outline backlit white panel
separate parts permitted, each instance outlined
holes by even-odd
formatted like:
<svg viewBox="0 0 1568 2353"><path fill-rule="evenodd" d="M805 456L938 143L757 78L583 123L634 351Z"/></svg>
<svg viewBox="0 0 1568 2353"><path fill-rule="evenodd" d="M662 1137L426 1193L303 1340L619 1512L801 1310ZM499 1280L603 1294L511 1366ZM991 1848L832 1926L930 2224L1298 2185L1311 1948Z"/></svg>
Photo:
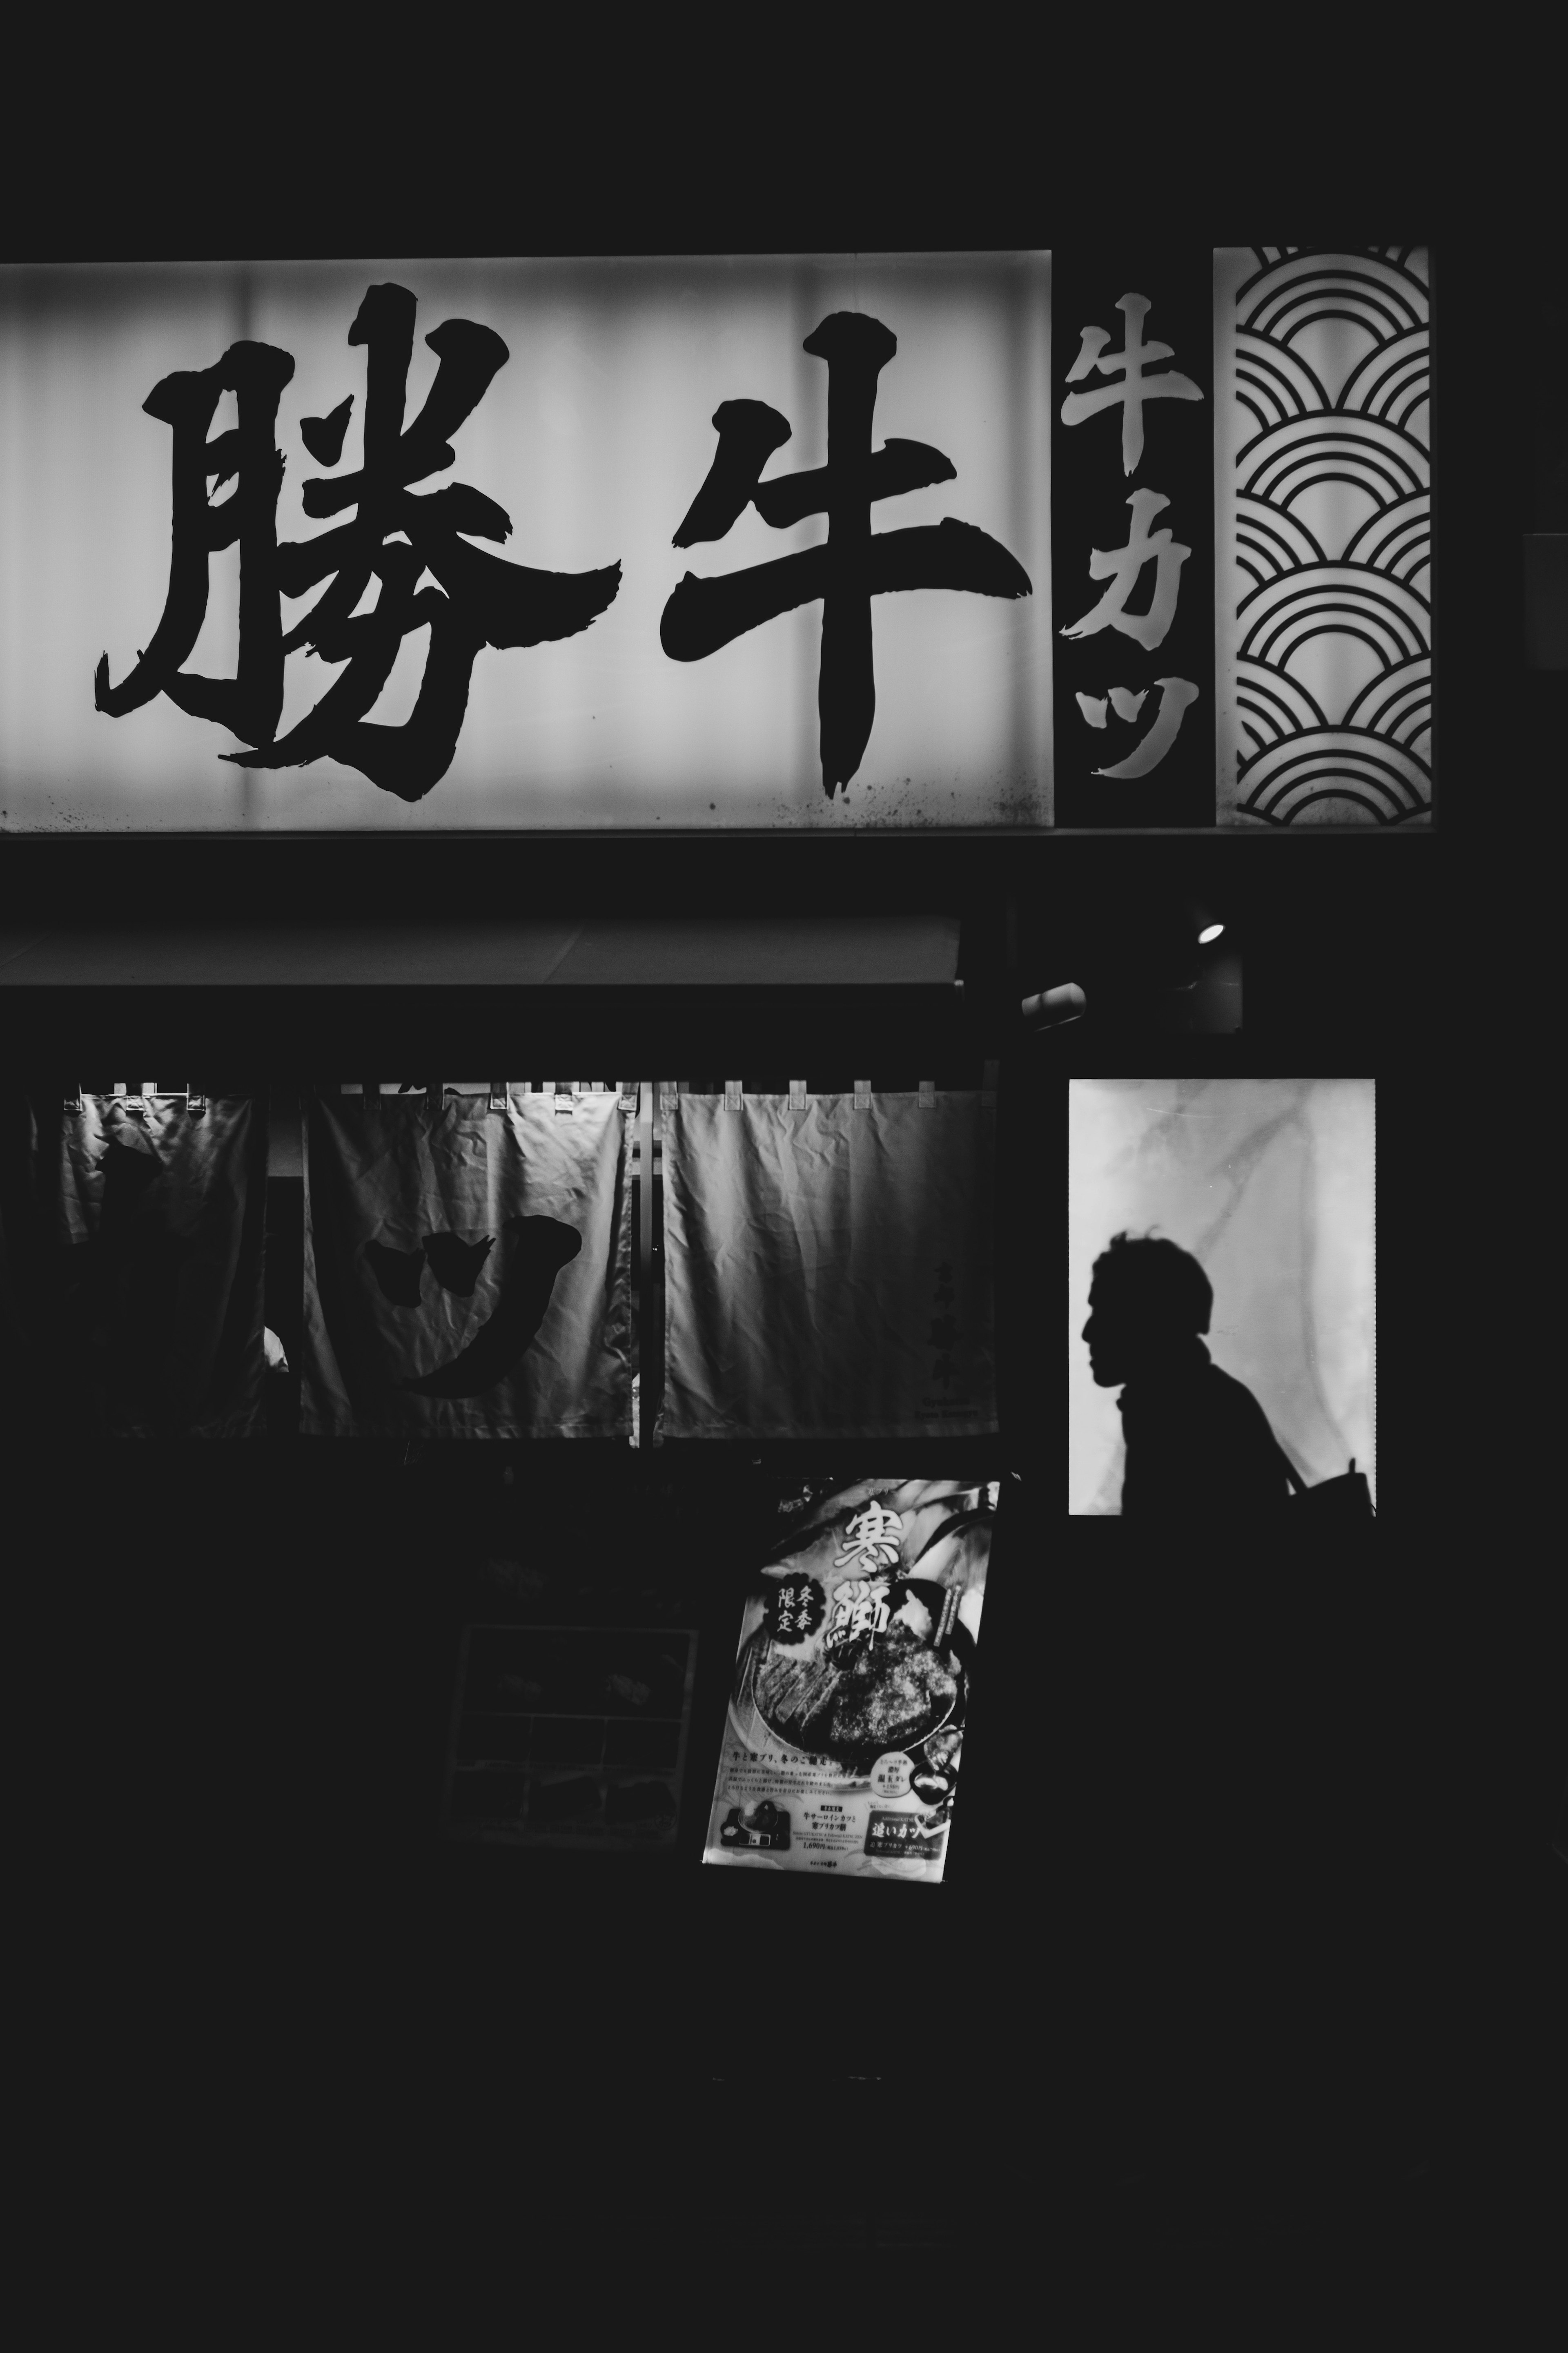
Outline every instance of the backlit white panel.
<svg viewBox="0 0 1568 2353"><path fill-rule="evenodd" d="M1069 1083L1068 1362L1069 1512L1096 1517L1118 1514L1124 1462L1122 1426L1114 1385L1097 1385L1083 1335L1095 1266L1119 1233L1165 1240L1198 1260L1214 1290L1206 1345L1215 1364L1250 1390L1298 1472L1310 1485L1343 1475L1352 1458L1375 1488L1375 1088L1372 1079L1076 1079Z"/></svg>
<svg viewBox="0 0 1568 2353"><path fill-rule="evenodd" d="M0 830L1207 828L1424 830L1432 809L1428 268L1424 248L1198 249L1179 268L1132 246L983 255L5 268L0 270ZM1149 492L1184 550L1181 580L1120 494L1131 445L1095 405L1121 399L1110 320L1148 313L1180 340L1185 395L1152 411ZM416 448L427 401L468 371L468 393ZM1211 641L1204 511L1212 499L1215 565ZM1053 557L1075 600L1053 621ZM1065 738L1056 761L1054 670L1061 668ZM1052 361L1052 283L1068 313ZM1170 678L1138 668L1157 635ZM1202 349L1213 286L1213 377Z"/></svg>
<svg viewBox="0 0 1568 2353"><path fill-rule="evenodd" d="M422 262L8 269L0 273L0 825L7 828L811 827L1042 824L1049 818L1050 695L1046 256L1013 255L809 260ZM368 351L347 338L369 287L387 282L417 297L405 418L416 419L437 371L425 336L458 318L499 333L508 356L451 441L454 460L416 490L461 485L507 511L510 538L483 550L507 564L575 575L620 565L619 590L591 625L558 641L479 649L451 765L420 799L402 800L330 755L296 768L237 767L220 755L245 748L226 728L158 697L116 718L94 707L95 665L120 687L157 629L170 581L172 427L142 406L171 372L210 370L237 342L268 344L294 361L277 411L279 543L308 542L346 520L305 514L303 486L361 468ZM769 482L826 465L829 365L801 344L838 311L869 314L898 340L877 380L871 446L904 438L942 453L952 478L876 501L875 533L958 522L987 534L1027 576L1033 594L1008 597L941 586L872 597L875 714L863 759L847 789L825 793L817 750L821 601L767 620L701 659L672 659L660 643L661 615L684 574L715 577L824 544L825 514L773 529L750 506L719 539L679 550L670 543L715 459L714 412L727 400L767 403L791 427L765 468ZM217 678L235 676L241 559L236 546L212 553L207 617L184 667ZM287 655L279 742L344 673L304 648ZM369 720L397 726L413 713L431 632L408 633ZM300 428L353 396L337 467L307 453ZM285 630L311 607L315 588L281 605ZM210 421L213 437L237 423L229 391Z"/></svg>

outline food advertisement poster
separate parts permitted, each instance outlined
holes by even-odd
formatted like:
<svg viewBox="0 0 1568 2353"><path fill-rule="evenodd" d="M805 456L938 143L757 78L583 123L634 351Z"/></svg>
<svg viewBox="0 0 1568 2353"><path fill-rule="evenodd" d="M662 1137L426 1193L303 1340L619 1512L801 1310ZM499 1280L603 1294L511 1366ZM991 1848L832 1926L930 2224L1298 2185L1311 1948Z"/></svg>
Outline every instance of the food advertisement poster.
<svg viewBox="0 0 1568 2353"><path fill-rule="evenodd" d="M693 1630L477 1623L465 1629L457 1678L444 1824L448 1837L509 1845L629 1851L675 1847L699 1637Z"/></svg>
<svg viewBox="0 0 1568 2353"><path fill-rule="evenodd" d="M998 1491L997 1482L867 1478L780 1506L784 1525L746 1599L703 1860L767 1869L939 1882L942 1876L958 1783Z"/></svg>

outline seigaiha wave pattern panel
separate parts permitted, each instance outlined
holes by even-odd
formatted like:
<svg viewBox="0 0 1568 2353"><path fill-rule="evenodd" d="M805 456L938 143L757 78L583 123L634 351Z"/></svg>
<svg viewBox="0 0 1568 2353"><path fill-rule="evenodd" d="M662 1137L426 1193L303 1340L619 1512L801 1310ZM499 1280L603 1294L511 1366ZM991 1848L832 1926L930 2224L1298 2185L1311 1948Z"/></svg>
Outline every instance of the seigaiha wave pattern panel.
<svg viewBox="0 0 1568 2353"><path fill-rule="evenodd" d="M1216 403L1216 613L1219 667L1218 822L1250 828L1428 828L1433 806L1431 567L1430 314L1427 253L1417 246L1331 250L1268 246L1215 252L1215 383L1229 389Z"/></svg>

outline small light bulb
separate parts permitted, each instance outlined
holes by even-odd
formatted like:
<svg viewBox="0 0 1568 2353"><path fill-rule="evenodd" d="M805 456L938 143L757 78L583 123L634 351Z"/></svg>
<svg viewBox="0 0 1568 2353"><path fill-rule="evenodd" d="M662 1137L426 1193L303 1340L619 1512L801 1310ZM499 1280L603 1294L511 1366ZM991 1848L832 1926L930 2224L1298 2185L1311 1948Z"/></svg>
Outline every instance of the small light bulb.
<svg viewBox="0 0 1568 2353"><path fill-rule="evenodd" d="M1223 933L1225 926L1217 922L1207 925L1198 934L1199 944L1208 944L1219 937Z"/></svg>

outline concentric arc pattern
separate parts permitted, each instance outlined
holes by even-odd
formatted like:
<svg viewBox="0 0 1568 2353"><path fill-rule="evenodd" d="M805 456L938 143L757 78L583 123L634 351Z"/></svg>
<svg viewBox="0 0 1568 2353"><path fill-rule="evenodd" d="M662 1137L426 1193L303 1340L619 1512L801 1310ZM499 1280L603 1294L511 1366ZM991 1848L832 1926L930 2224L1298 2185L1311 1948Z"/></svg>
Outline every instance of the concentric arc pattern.
<svg viewBox="0 0 1568 2353"><path fill-rule="evenodd" d="M1237 294L1234 398L1247 416L1237 462L1235 559L1242 581L1237 604L1237 815L1281 828L1315 811L1317 822L1401 825L1431 813L1429 306L1425 252L1410 247L1342 252L1266 247ZM1349 367L1334 391L1318 370L1327 353Z"/></svg>

